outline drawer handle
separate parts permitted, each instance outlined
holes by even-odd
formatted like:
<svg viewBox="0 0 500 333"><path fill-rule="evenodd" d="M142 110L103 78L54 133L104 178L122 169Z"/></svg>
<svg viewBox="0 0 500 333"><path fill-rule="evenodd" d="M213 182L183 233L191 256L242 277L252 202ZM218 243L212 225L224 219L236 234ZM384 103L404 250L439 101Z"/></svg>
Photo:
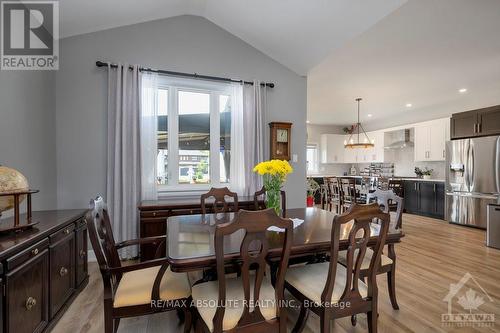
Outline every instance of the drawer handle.
<svg viewBox="0 0 500 333"><path fill-rule="evenodd" d="M32 297L28 297L25 304L26 309L29 311L34 307L37 303L36 299Z"/></svg>
<svg viewBox="0 0 500 333"><path fill-rule="evenodd" d="M60 271L59 273L61 277L65 276L68 272L68 269L64 267L61 267Z"/></svg>
<svg viewBox="0 0 500 333"><path fill-rule="evenodd" d="M152 213L153 217L156 217L156 214L158 213L154 212L153 211L153 215Z"/></svg>
<svg viewBox="0 0 500 333"><path fill-rule="evenodd" d="M69 229L65 229L64 231L64 235L65 233L66 235L70 233L70 230Z"/></svg>
<svg viewBox="0 0 500 333"><path fill-rule="evenodd" d="M33 256L37 255L39 253L39 249L37 248L36 248L31 251L31 252Z"/></svg>
<svg viewBox="0 0 500 333"><path fill-rule="evenodd" d="M80 258L83 258L81 259L85 258L86 254L87 253L83 250L80 250L79 254Z"/></svg>

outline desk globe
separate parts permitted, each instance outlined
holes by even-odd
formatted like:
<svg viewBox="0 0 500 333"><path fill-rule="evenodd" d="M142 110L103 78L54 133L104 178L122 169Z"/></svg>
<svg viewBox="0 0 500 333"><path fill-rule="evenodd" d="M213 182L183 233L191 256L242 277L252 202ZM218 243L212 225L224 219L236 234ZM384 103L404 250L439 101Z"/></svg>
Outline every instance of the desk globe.
<svg viewBox="0 0 500 333"><path fill-rule="evenodd" d="M20 191L28 191L29 187L27 179L17 170L0 165L0 194L4 193ZM1 197L0 195L0 217L3 212L13 208L14 206L14 196L7 196ZM26 197L26 195L22 195L19 199L21 203Z"/></svg>

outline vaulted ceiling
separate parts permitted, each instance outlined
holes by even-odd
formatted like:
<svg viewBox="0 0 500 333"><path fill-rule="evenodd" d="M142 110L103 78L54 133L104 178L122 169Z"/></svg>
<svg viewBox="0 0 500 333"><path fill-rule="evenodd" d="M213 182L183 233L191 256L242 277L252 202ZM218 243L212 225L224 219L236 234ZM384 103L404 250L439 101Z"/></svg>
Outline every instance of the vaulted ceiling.
<svg viewBox="0 0 500 333"><path fill-rule="evenodd" d="M61 36L66 37L131 24L181 15L196 15L205 17L299 74L306 75L309 70L318 64L332 51L366 30L397 8L407 0L277 0L123 0L104 0L98 1L60 0Z"/></svg>

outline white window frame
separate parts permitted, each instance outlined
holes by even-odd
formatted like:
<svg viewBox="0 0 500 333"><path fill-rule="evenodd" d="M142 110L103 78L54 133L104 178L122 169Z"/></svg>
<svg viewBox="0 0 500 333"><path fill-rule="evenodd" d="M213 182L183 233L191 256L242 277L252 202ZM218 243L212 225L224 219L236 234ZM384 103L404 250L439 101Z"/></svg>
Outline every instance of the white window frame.
<svg viewBox="0 0 500 333"><path fill-rule="evenodd" d="M220 123L219 100L219 95L226 95L230 96L230 100L233 99L231 86L225 83L187 79L183 79L168 77L160 77L158 81L158 85L157 89L166 89L168 98L168 129L168 183L165 185L157 185L158 195L163 197L171 195L191 195L204 193L212 187L230 186L230 183L220 183ZM205 93L210 94L210 145L209 168L210 184L179 184L179 145L178 147L179 137L178 98L178 91ZM233 136L233 129L231 126L231 139Z"/></svg>
<svg viewBox="0 0 500 333"><path fill-rule="evenodd" d="M310 161L307 161L307 151L310 149L314 149L314 162L312 170L309 170L309 165L306 165L306 172L309 174L319 173L319 151L318 146L319 145L315 144L308 143L306 146L306 163Z"/></svg>

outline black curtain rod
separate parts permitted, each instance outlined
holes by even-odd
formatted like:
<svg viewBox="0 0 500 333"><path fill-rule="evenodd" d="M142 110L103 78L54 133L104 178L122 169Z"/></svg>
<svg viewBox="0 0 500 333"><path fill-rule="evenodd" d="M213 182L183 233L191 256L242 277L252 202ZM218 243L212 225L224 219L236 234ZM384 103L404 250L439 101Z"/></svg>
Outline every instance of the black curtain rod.
<svg viewBox="0 0 500 333"><path fill-rule="evenodd" d="M139 70L145 72L149 72L167 75L174 76L191 78L207 80L240 83L248 84L249 85L253 85L253 82L249 81L238 80L227 78L212 76L187 73L171 71L161 70L141 67L140 66ZM116 68L118 64L110 64L106 62L96 61L96 67L108 67L108 64L112 68ZM275 88L275 83L261 83L261 86L269 87L270 88ZM132 69L132 66L129 67Z"/></svg>

